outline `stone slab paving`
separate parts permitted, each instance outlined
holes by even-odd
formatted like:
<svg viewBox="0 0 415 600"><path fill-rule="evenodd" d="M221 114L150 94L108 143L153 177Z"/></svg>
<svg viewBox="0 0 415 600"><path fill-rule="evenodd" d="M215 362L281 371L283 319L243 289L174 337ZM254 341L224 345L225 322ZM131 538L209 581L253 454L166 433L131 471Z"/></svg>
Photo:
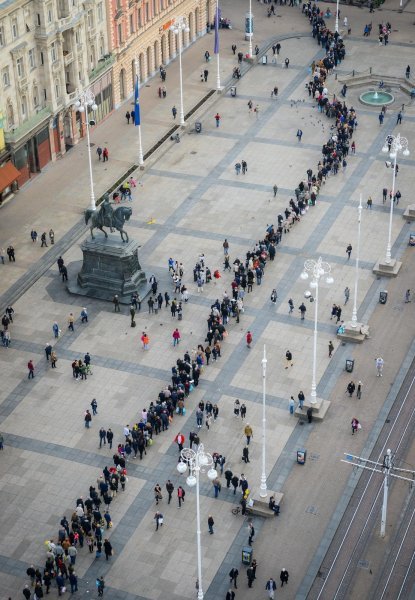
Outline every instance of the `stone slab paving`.
<svg viewBox="0 0 415 600"><path fill-rule="evenodd" d="M410 276L411 251L405 252L404 271L397 281L387 283L398 307L400 347L384 348L389 334L381 310L394 314L392 305L377 310L373 319L373 338L364 349L339 347L330 364L326 348L336 331L329 319L331 303L341 302L345 285L353 286L353 266L344 259L360 190L366 196L368 179L374 191L368 192L378 199L372 213L364 213L363 258L358 303L370 318L380 284L372 277L371 266L385 246L389 207L379 204L379 190L389 182L379 151L384 136L395 125L392 114L381 132L376 128L376 113L366 111L359 117L358 157L349 159L348 172L328 181L318 205L284 239L275 263L268 266L262 286L246 299L248 305L239 325L231 324L222 359L204 371L200 387L190 396L187 417L174 420L170 430L159 437L143 462L130 467L130 480L124 497L117 499L112 509L115 526L110 534L116 553L109 565L92 560L84 553L78 564L83 593L92 592L95 577L103 572L112 598L193 598L196 572L194 495L188 491L186 505L178 512L175 505L164 507L165 529L155 533L153 486L171 476L177 488L175 436L182 428L186 433L196 424L192 409L202 397L220 403L220 419L201 439L210 451L225 452L232 469L241 471L258 487L260 464L261 360L264 342L268 350L268 397L267 465L270 489L284 489L284 518L266 524L266 530L255 524L258 533L255 549L264 580L284 565L293 575L285 595L294 597L347 480L337 465L338 456L349 442L350 405L333 404L323 426L301 427L288 415L287 398L302 388L309 392L313 327L311 307L303 323L296 314L287 316L287 298L293 297L297 306L306 287L299 279L304 259L321 253L334 264L335 286L321 286L318 380L320 395L343 400L346 376L342 374L345 357L356 356L365 379L375 352L384 352L392 380L400 358L408 348L409 333L400 302ZM98 448L97 429L110 426L122 440L122 429L168 380L170 366L180 352L202 341L209 304L229 288L230 276L225 274L216 286L206 286L203 297L192 297L180 327L183 337L180 350L172 350L170 313L149 316L144 309L132 334L128 316L111 314L111 307L89 300L90 324L82 328L77 322L74 335L66 332L65 321L70 310L78 315L85 300L68 296L53 266L16 304L13 347L2 352L2 373L5 373L0 418L7 443L1 466L2 503L0 571L5 574L3 588L12 596L20 589L26 562L42 561L44 539L54 535L61 512L69 512L76 494L84 493L111 454ZM222 239L227 236L231 242L231 256L241 256L253 241L263 235L265 224L275 221L277 212L285 207L301 172L317 162L329 125L310 107L304 88L308 63L319 49L311 40L287 41L285 47L292 58L289 70L259 65L244 77L238 88L247 97L231 99L225 96L213 107L224 117L218 130L210 113L203 118L203 134L184 136L143 178L133 203L132 235L141 242L140 257L147 271L161 276L163 290L169 285L165 266L169 255L183 261L191 295L195 293L191 270L200 251L205 251L210 268L222 268ZM201 486L204 585L207 599L225 595L228 568L239 563L240 547L247 541L246 524L230 514L234 496L224 488L217 501L207 480ZM240 455L244 439L241 422L231 415L235 396L247 402L249 421L254 427L250 464L242 466ZM56 344L59 368L53 373L45 366L43 346L50 339L51 324L58 319L65 333ZM86 382L73 382L70 363L75 356L90 350L94 358L94 373ZM367 383L368 401L362 413L367 431L375 423L379 404L370 400L369 388L377 384L376 399L384 398L389 390L386 380ZM82 415L92 398L98 397L99 413L90 432L83 429ZM405 247L407 232L399 212L393 222L394 252ZM295 448L307 445L311 456L306 470L293 467ZM402 210L410 200L407 161L401 161ZM321 464L330 473L330 492L322 496L319 486L312 485L322 477ZM151 350L145 355L138 344L141 330L148 329L151 338ZM35 358L38 376L33 382L26 381L27 358ZM246 158L249 169L247 175L236 177L233 166L237 159ZM258 120L246 108L247 98L254 96L261 108ZM289 372L284 369L284 355L288 343L296 364ZM279 100L272 103L268 91L278 73ZM248 327L254 332L255 344L251 351L245 348L244 335ZM214 539L206 531L206 514L213 514L216 522ZM80 254L76 244L64 255L67 263L79 260ZM294 136L299 120L305 133L304 143L297 144ZM268 304L272 287L278 287L279 301L276 308ZM270 188L276 182L282 190L274 201ZM35 254L28 246L23 271ZM238 593L238 599L251 596L244 588ZM297 12L297 31L305 24ZM402 51L390 44L389 54ZM350 41L359 48L360 39Z"/></svg>

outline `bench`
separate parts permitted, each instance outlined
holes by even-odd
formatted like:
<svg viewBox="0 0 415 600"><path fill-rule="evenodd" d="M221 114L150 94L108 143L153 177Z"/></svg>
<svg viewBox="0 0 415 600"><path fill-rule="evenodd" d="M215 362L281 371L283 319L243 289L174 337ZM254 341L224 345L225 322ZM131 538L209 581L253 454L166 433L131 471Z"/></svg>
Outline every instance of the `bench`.
<svg viewBox="0 0 415 600"><path fill-rule="evenodd" d="M281 506L283 500L284 494L280 492L268 492L269 496L265 499L257 498L253 498L254 505L249 508L251 514L265 518L274 517L275 515L274 511L270 509L268 505L270 496L273 496L277 505Z"/></svg>

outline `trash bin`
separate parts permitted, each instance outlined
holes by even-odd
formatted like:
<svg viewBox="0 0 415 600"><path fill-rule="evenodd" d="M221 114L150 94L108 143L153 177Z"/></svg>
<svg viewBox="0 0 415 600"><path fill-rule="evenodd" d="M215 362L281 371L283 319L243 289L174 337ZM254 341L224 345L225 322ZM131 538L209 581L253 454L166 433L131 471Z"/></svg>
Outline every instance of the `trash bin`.
<svg viewBox="0 0 415 600"><path fill-rule="evenodd" d="M198 132L198 134L202 132L202 123L200 122L195 122L195 130L197 134Z"/></svg>
<svg viewBox="0 0 415 600"><path fill-rule="evenodd" d="M250 565L252 561L253 550L252 547L248 546L244 546L242 549L242 563L246 565Z"/></svg>
<svg viewBox="0 0 415 600"><path fill-rule="evenodd" d="M262 64L267 64L267 55L264 55L262 58Z"/></svg>
<svg viewBox="0 0 415 600"><path fill-rule="evenodd" d="M234 86L233 85L230 89L231 98L232 97L236 97L236 87Z"/></svg>
<svg viewBox="0 0 415 600"><path fill-rule="evenodd" d="M297 450L297 463L303 465L306 463L306 457L307 453L306 449L302 448L301 448Z"/></svg>
<svg viewBox="0 0 415 600"><path fill-rule="evenodd" d="M381 291L379 295L379 303L382 304L386 304L387 301L388 293L387 291Z"/></svg>
<svg viewBox="0 0 415 600"><path fill-rule="evenodd" d="M353 372L354 366L354 360L350 359L346 359L346 364L345 368L346 372L351 373Z"/></svg>

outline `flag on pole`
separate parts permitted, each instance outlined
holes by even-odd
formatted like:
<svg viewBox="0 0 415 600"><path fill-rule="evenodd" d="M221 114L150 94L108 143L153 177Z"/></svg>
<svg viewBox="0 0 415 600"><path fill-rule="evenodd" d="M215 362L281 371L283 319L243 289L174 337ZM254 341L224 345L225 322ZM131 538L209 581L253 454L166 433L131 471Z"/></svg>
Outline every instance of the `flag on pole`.
<svg viewBox="0 0 415 600"><path fill-rule="evenodd" d="M215 54L219 54L219 26L220 12L218 0L217 1L216 5L215 22L215 33L214 48L214 52Z"/></svg>
<svg viewBox="0 0 415 600"><path fill-rule="evenodd" d="M141 124L140 115L139 94L139 82L138 75L136 75L135 92L134 113L134 122L135 126L139 126Z"/></svg>

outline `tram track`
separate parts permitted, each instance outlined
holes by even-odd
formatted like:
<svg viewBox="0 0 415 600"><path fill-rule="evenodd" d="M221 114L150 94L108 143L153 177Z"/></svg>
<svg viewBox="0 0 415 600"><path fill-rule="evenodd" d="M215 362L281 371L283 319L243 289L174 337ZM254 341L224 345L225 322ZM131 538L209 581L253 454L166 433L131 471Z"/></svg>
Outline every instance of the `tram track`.
<svg viewBox="0 0 415 600"><path fill-rule="evenodd" d="M368 545L375 530L380 525L380 512L382 503L383 477L377 473L357 468L359 477L357 485L318 572L307 596L308 600L338 600L355 597L351 590L360 567L366 568L364 559ZM415 423L415 359L411 365L403 382L369 458L374 461L382 462L387 449L391 447L395 459L404 459L413 443L412 434ZM413 576L411 568L415 561L415 537L409 533L413 530L415 503L415 493L412 493L405 509L402 513L398 529L401 533L395 536L395 541L388 556L388 565L394 564L391 569L381 570L378 577L374 574L373 581L378 581L375 592L366 590L366 597L378 600L385 589L383 598L398 598L387 590L392 587L403 595L410 587ZM390 487L403 486L401 481L392 481ZM386 541L377 539L377 544L384 544L386 550ZM401 582L402 592L399 592L399 582ZM410 557L402 561L403 556Z"/></svg>

